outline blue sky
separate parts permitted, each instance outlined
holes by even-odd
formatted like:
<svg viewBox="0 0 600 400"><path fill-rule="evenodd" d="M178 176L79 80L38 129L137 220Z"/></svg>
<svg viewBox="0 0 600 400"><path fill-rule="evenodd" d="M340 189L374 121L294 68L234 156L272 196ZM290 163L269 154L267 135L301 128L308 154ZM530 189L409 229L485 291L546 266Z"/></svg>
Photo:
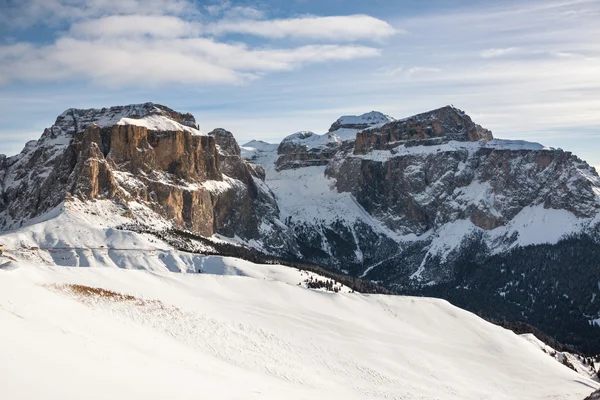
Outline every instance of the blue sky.
<svg viewBox="0 0 600 400"><path fill-rule="evenodd" d="M194 114L204 132L220 126L232 131L241 143L251 139L276 141L298 130L324 131L341 115L378 110L398 118L450 104L465 110L478 123L492 130L496 137L536 141L573 152L593 165L600 166L600 0L495 1L451 0L440 1L356 0L223 1L159 0L0 0L0 153L16 154L27 140L37 139L62 111L69 107L87 108L152 101Z"/></svg>

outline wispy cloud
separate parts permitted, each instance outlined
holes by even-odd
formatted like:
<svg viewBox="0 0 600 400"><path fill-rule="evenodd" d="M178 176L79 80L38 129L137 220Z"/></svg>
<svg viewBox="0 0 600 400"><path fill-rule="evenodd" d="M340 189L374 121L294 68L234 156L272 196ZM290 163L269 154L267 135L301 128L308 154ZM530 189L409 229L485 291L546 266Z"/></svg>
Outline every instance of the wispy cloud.
<svg viewBox="0 0 600 400"><path fill-rule="evenodd" d="M401 66L392 66L378 69L374 73L375 76L388 77L386 78L395 77L402 77L409 78L416 75L429 74L433 74L438 73L442 71L440 68L420 66L407 67Z"/></svg>
<svg viewBox="0 0 600 400"><path fill-rule="evenodd" d="M482 58L493 58L500 57L512 54L515 54L519 52L519 49L515 47L509 47L507 48L492 48L481 51L480 55L481 55Z"/></svg>
<svg viewBox="0 0 600 400"><path fill-rule="evenodd" d="M399 32L385 21L366 15L352 15L348 16L335 16L321 17L309 16L297 18L268 20L223 20L208 27L209 32L218 35L230 33L250 34L270 38L284 38L288 37L337 41L380 40L394 35Z"/></svg>
<svg viewBox="0 0 600 400"><path fill-rule="evenodd" d="M412 76L416 74L420 74L437 73L443 71L439 68L429 67L424 67L416 66L418 67L414 67L410 68L406 71L407 75Z"/></svg>
<svg viewBox="0 0 600 400"><path fill-rule="evenodd" d="M248 6L232 5L231 1L226 1L219 4L214 4L205 6L204 9L212 16L223 16L227 18L261 19L265 17L265 13L261 10L257 8Z"/></svg>
<svg viewBox="0 0 600 400"><path fill-rule="evenodd" d="M70 27L69 35L75 37L98 38L127 37L141 37L148 36L158 38L174 38L195 36L199 36L201 32L201 25L197 23L189 22L175 16L159 15L113 15L109 16L75 23Z"/></svg>
<svg viewBox="0 0 600 400"><path fill-rule="evenodd" d="M290 70L306 63L320 63L335 60L348 60L356 58L378 56L379 50L370 47L350 45L309 45L288 49L250 49L247 45L222 43L204 38L180 38L155 40L144 38L122 38L118 40L98 39L81 40L64 36L51 45L38 47L28 44L22 44L0 47L0 82L13 80L34 81L78 80L87 79L103 84L131 86L148 85L156 86L169 83L239 83L249 79L255 79L267 72Z"/></svg>

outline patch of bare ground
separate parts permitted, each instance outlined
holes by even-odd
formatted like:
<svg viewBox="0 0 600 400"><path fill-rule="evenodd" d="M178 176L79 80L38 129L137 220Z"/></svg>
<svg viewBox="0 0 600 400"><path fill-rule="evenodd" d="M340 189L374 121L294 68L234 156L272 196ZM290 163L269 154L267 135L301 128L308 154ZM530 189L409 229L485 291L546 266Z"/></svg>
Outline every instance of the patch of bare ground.
<svg viewBox="0 0 600 400"><path fill-rule="evenodd" d="M129 294L125 294L106 289L77 284L54 284L49 286L51 289L72 295L78 300L87 303L125 303L136 306L150 308L160 310L179 311L176 307L165 304L159 300L151 299L143 299Z"/></svg>

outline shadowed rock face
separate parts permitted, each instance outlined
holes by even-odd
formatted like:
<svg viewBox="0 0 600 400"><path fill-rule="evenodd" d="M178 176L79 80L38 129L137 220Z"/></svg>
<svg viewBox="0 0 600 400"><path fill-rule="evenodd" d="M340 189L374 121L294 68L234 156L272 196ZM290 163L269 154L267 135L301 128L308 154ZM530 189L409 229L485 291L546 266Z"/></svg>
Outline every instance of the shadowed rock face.
<svg viewBox="0 0 600 400"><path fill-rule="evenodd" d="M485 230L490 230L505 225L527 206L542 205L547 209L566 210L581 218L593 218L600 210L590 181L577 172L577 168L584 168L584 163L569 153L561 150L517 150L486 148L471 149L458 147L454 150L396 155L384 160L350 156L344 157L339 163L330 165L325 173L336 179L336 186L339 191L352 193L368 213L385 222L389 228L399 232L421 234L454 221L468 219L476 226Z"/></svg>
<svg viewBox="0 0 600 400"><path fill-rule="evenodd" d="M163 106L148 104L97 110L68 110L60 116L54 126L46 130L39 141L30 143L19 156L0 159L0 177L2 181L2 227L8 228L44 213L71 197L83 200L105 199L114 200L126 208L129 201L140 202L180 227L208 236L218 232L248 238L256 238L259 234L258 228L263 220L276 217L277 207L269 193L263 193L255 184L251 169L240 156L240 150L231 133L219 130L207 135L197 133L195 121L191 115L178 113ZM145 126L117 124L120 118L147 119L156 125ZM168 128L173 121L181 125L179 130L160 130L166 120ZM254 209L262 209L262 214L257 216ZM161 118L157 123L155 117Z"/></svg>

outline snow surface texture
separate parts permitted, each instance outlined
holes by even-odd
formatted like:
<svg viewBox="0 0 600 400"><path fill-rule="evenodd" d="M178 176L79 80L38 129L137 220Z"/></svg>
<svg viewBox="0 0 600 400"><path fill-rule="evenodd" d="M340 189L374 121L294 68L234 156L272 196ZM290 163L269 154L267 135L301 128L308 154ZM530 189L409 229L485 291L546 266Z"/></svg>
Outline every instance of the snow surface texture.
<svg viewBox="0 0 600 400"><path fill-rule="evenodd" d="M123 125L133 125L145 127L149 130L162 131L188 131L195 135L205 135L197 129L183 125L167 117L155 115L150 115L138 119L132 118L122 118L114 123L109 123L104 126Z"/></svg>
<svg viewBox="0 0 600 400"><path fill-rule="evenodd" d="M0 258L0 375L3 381L0 391L6 398L31 399L37 398L65 400L87 398L117 399L210 398L233 399L259 397L267 399L300 398L365 399L369 398L444 399L580 399L600 386L586 375L573 372L523 338L437 299L354 294L346 286L338 294L306 288L305 280L318 275L279 265L259 265L238 259L181 252L151 236L112 228L128 221L111 201L69 202L24 228L0 236L4 251Z"/></svg>
<svg viewBox="0 0 600 400"><path fill-rule="evenodd" d="M152 272L110 268L70 268L34 265L24 262L11 262L13 268L0 268L0 325L3 329L0 344L0 372L3 397L14 399L162 399L166 398L193 399L200 397L226 399L311 399L581 399L600 385L558 363L540 348L507 330L488 323L441 300L392 296L324 293L297 286L299 271L281 266L261 266L238 260L210 257L205 262L221 274L173 274L165 270Z"/></svg>
<svg viewBox="0 0 600 400"><path fill-rule="evenodd" d="M594 380L598 381L597 373L596 372L598 368L598 363L593 362L593 365L584 364L582 359L575 355L567 352L559 352L538 339L532 334L522 334L520 336L531 343L545 353L556 359L558 362L562 363L566 360L575 368L577 372Z"/></svg>

